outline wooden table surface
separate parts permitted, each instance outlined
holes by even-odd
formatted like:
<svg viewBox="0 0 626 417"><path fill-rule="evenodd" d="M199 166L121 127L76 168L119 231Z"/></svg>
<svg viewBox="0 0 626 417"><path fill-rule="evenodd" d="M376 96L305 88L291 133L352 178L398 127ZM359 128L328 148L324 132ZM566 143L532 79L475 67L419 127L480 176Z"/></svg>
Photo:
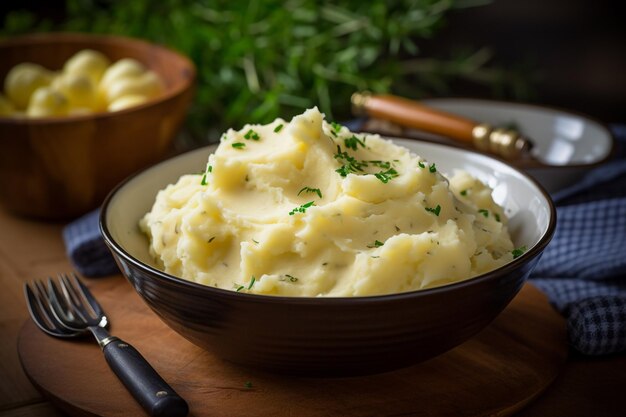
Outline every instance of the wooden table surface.
<svg viewBox="0 0 626 417"><path fill-rule="evenodd" d="M66 256L61 233L64 223L44 223L16 217L0 208L0 363L0 417L37 416L59 416L63 415L41 396L30 383L21 368L17 352L17 336L22 325L28 317L22 290L24 281L36 278L44 278L55 273L71 271L72 267ZM571 354L562 373L545 393L519 413L520 417L555 416L585 416L621 417L626 415L626 398L623 393L626 386L626 354L599 358L592 358Z"/></svg>

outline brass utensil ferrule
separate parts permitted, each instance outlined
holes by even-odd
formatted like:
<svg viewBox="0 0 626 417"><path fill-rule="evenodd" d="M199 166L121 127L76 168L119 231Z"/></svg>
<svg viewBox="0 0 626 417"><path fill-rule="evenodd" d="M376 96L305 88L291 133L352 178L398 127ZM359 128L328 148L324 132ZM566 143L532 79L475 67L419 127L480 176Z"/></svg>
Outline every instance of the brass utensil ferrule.
<svg viewBox="0 0 626 417"><path fill-rule="evenodd" d="M516 158L521 156L529 151L531 147L531 143L517 132L513 130L499 128L495 129L489 124L483 123L477 125L472 129L473 143L475 147L479 150L492 153L508 159Z"/></svg>

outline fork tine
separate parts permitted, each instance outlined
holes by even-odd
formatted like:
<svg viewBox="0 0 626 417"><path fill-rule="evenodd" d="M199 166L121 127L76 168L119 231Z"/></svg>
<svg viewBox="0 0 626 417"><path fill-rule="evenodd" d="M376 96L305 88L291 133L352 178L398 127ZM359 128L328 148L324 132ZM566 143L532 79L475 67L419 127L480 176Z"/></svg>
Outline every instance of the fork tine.
<svg viewBox="0 0 626 417"><path fill-rule="evenodd" d="M58 279L62 289L64 295L73 308L76 314L86 323L91 316L88 308L86 308L85 303L77 293L76 289L64 274L59 274Z"/></svg>
<svg viewBox="0 0 626 417"><path fill-rule="evenodd" d="M84 317L81 316L74 307L69 297L70 297L65 289L59 290L58 286L52 278L48 278L48 287L49 303L52 309L52 313L56 315L56 318L66 326L73 328L72 323L79 321L84 321Z"/></svg>
<svg viewBox="0 0 626 417"><path fill-rule="evenodd" d="M61 322L59 322L49 309L49 305L46 294L41 292L43 285L38 281L34 281L34 283L30 285L27 283L24 284L24 290L27 301L27 305L29 312L35 323L40 329L49 334L55 336L65 337L73 335L75 333L69 331Z"/></svg>
<svg viewBox="0 0 626 417"><path fill-rule="evenodd" d="M81 294L88 303L97 317L101 317L105 315L103 310L97 300L93 296L90 291L82 282L75 273L72 273L72 279L74 282L74 288L80 291Z"/></svg>

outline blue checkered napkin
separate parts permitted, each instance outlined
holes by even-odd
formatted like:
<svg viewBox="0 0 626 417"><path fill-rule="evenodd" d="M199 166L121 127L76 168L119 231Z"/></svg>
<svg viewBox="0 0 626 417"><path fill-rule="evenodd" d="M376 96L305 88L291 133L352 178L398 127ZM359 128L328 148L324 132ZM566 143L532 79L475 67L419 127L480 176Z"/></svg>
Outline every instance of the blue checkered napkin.
<svg viewBox="0 0 626 417"><path fill-rule="evenodd" d="M118 269L114 260L101 236L99 228L99 210L95 210L76 220L64 228L63 232L63 236L68 256L76 269L81 275L89 277L98 277L110 275L117 273Z"/></svg>
<svg viewBox="0 0 626 417"><path fill-rule="evenodd" d="M574 349L587 355L600 355L626 351L626 156L619 155L614 161L592 171L578 184L554 194L553 198L557 205L557 228L553 239L531 277L533 283L548 295L551 302L567 319L569 342ZM626 145L626 129L620 127L614 131L619 142Z"/></svg>
<svg viewBox="0 0 626 417"><path fill-rule="evenodd" d="M567 317L568 338L573 348L582 353L590 355L599 355L623 351L626 346L626 289L623 278L592 281L582 280L578 278L549 278L535 279L533 283L547 293L554 306Z"/></svg>

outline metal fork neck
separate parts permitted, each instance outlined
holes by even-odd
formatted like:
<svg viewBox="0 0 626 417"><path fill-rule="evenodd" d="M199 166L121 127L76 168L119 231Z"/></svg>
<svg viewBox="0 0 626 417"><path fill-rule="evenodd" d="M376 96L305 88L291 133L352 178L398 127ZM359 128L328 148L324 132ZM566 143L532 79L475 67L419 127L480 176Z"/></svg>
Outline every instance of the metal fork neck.
<svg viewBox="0 0 626 417"><path fill-rule="evenodd" d="M111 342L119 340L116 336L111 336L108 331L104 328L99 326L89 326L88 328L97 340L101 348L102 349Z"/></svg>

